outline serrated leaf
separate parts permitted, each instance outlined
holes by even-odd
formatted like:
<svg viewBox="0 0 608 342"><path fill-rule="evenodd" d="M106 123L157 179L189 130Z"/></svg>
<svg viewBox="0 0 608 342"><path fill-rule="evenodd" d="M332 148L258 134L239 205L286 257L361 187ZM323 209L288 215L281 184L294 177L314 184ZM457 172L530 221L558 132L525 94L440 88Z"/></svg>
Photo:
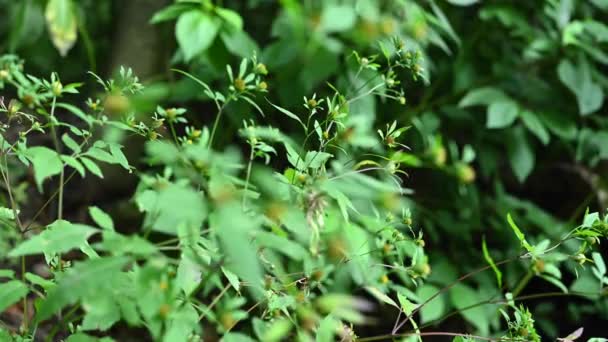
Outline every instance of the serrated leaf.
<svg viewBox="0 0 608 342"><path fill-rule="evenodd" d="M0 284L0 312L2 312L25 296L28 292L28 288L25 284L18 280L11 280L5 283Z"/></svg>
<svg viewBox="0 0 608 342"><path fill-rule="evenodd" d="M32 163L34 170L34 177L39 191L42 191L42 184L44 180L53 176L60 174L63 168L63 164L58 153L55 151L43 146L37 146L26 149L24 154Z"/></svg>
<svg viewBox="0 0 608 342"><path fill-rule="evenodd" d="M81 246L86 242L89 237L99 231L95 228L80 224L73 224L67 221L59 220L48 226L48 228L41 233L26 240L13 249L8 255L13 257L46 253L47 254L64 253Z"/></svg>

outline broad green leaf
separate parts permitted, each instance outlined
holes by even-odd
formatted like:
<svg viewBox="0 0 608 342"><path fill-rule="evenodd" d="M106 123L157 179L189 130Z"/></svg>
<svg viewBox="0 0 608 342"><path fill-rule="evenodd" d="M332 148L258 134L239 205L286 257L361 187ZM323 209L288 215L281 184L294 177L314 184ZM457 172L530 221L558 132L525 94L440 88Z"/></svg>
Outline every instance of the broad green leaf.
<svg viewBox="0 0 608 342"><path fill-rule="evenodd" d="M188 341L197 328L199 328L199 316L196 310L191 304L187 303L179 308L178 311L171 314L170 320L167 324L167 329L163 337L163 342Z"/></svg>
<svg viewBox="0 0 608 342"><path fill-rule="evenodd" d="M153 17L151 18L150 23L155 24L175 19L183 13L188 11L197 9L201 4L197 1L183 1L171 5L166 7L159 11L155 13Z"/></svg>
<svg viewBox="0 0 608 342"><path fill-rule="evenodd" d="M450 291L450 297L452 303L456 309L460 310L460 314L470 323L478 329L480 335L484 336L488 335L490 322L485 310L482 306L474 306L487 298L479 298L475 290L461 283L457 283Z"/></svg>
<svg viewBox="0 0 608 342"><path fill-rule="evenodd" d="M207 49L213 42L221 26L221 21L216 17L200 10L191 10L180 15L176 25L175 34L180 47L184 54L185 61L189 61L193 58Z"/></svg>
<svg viewBox="0 0 608 342"><path fill-rule="evenodd" d="M446 0L450 3L457 6L469 6L479 2L479 0Z"/></svg>
<svg viewBox="0 0 608 342"><path fill-rule="evenodd" d="M239 13L230 9L217 7L214 12L227 23L230 25L232 29L235 29L240 31L243 30L243 20Z"/></svg>
<svg viewBox="0 0 608 342"><path fill-rule="evenodd" d="M0 278L6 278L13 279L15 275L15 271L13 270L4 269L0 269Z"/></svg>
<svg viewBox="0 0 608 342"><path fill-rule="evenodd" d="M178 285L184 292L188 296L197 288L200 283L203 269L189 254L190 253L183 252L181 256L177 271L176 281Z"/></svg>
<svg viewBox="0 0 608 342"><path fill-rule="evenodd" d="M482 87L469 91L460 101L458 105L461 107L466 107L478 105L489 105L492 103L500 101L507 100L508 96L501 90L497 88L493 87Z"/></svg>
<svg viewBox="0 0 608 342"><path fill-rule="evenodd" d="M106 213L99 208L95 206L91 206L93 207L89 207L89 214L95 223L100 227L104 229L114 231L114 224L112 219L111 216Z"/></svg>
<svg viewBox="0 0 608 342"><path fill-rule="evenodd" d="M233 54L240 57L244 58L248 58L255 54L260 54L260 49L256 42L252 38L248 33L242 30L230 30L226 31L221 31L220 36L227 49Z"/></svg>
<svg viewBox="0 0 608 342"><path fill-rule="evenodd" d="M438 296L422 306L420 310L421 318L421 323L426 323L440 318L445 312L446 307L445 302L445 298L442 294ZM437 287L429 284L424 284L417 289L416 293L420 299L421 304L425 302L434 295L441 290Z"/></svg>
<svg viewBox="0 0 608 342"><path fill-rule="evenodd" d="M321 30L328 33L345 31L351 29L356 22L356 14L354 6L345 5L327 4L323 9L319 26Z"/></svg>
<svg viewBox="0 0 608 342"><path fill-rule="evenodd" d="M491 103L488 107L487 112L487 119L486 128L502 128L510 126L514 122L518 115L519 109L517 103L511 100L502 100Z"/></svg>
<svg viewBox="0 0 608 342"><path fill-rule="evenodd" d="M315 340L317 342L333 342L335 341L334 337L338 329L341 325L339 321L337 321L333 316L329 315L324 318L320 321L319 327L316 333Z"/></svg>
<svg viewBox="0 0 608 342"><path fill-rule="evenodd" d="M140 210L148 213L145 224L151 226L154 230L171 234L178 234L178 225L182 224L199 229L207 216L207 209L205 200L202 193L186 186L175 184L168 184L157 191L149 190L144 191L136 196L136 202Z"/></svg>
<svg viewBox="0 0 608 342"><path fill-rule="evenodd" d="M541 141L543 145L547 145L549 143L550 137L548 132L545 128L544 124L539 118L536 113L534 113L528 110L522 110L519 114L523 122L527 129L531 132Z"/></svg>
<svg viewBox="0 0 608 342"><path fill-rule="evenodd" d="M28 288L25 284L20 281L16 280L11 280L0 285L0 312L2 312L9 307L17 302L22 298L28 293Z"/></svg>
<svg viewBox="0 0 608 342"><path fill-rule="evenodd" d="M69 50L73 47L76 42L77 36L77 20L74 7L72 0L49 0L45 12L45 17L52 42L59 52L62 57L66 56Z"/></svg>
<svg viewBox="0 0 608 342"><path fill-rule="evenodd" d="M82 305L85 309L86 313L81 326L83 331L98 330L105 331L120 320L121 315L120 312L120 308L113 297L101 295L96 296L88 296L82 299Z"/></svg>
<svg viewBox="0 0 608 342"><path fill-rule="evenodd" d="M240 204L233 202L224 205L216 210L211 221L211 228L219 238L223 251L227 257L226 268L237 275L241 279L247 282L249 290L256 296L260 296L263 276L256 245L250 238L258 228L258 222L252 219L242 212Z"/></svg>
<svg viewBox="0 0 608 342"><path fill-rule="evenodd" d="M601 275L605 275L607 271L605 262L604 261L601 254L597 252L593 252L592 254L592 258L596 267L600 274Z"/></svg>
<svg viewBox="0 0 608 342"><path fill-rule="evenodd" d="M62 155L61 158L64 163L68 166L72 167L73 168L83 177L85 176L85 169L83 165L75 158L70 156L64 155Z"/></svg>
<svg viewBox="0 0 608 342"><path fill-rule="evenodd" d="M59 310L65 306L74 303L83 298L88 297L112 296L114 290L115 281L111 281L119 278L122 269L130 259L126 257L103 257L105 258L93 259L82 262L76 262L73 267L68 269L58 280L56 286L49 290L46 299L43 300L38 309L36 318L38 322L46 320ZM103 275L105 281L100 281L100 275Z"/></svg>
<svg viewBox="0 0 608 342"><path fill-rule="evenodd" d="M65 253L73 249L81 247L91 235L95 234L98 230L92 227L80 224L73 224L67 221L59 220L48 226L48 228L41 233L26 240L13 249L9 254L10 258L24 255Z"/></svg>
<svg viewBox="0 0 608 342"><path fill-rule="evenodd" d="M4 207L0 207L0 219L11 221L15 220L15 212L13 209ZM17 212L18 213L19 213L18 209Z"/></svg>
<svg viewBox="0 0 608 342"><path fill-rule="evenodd" d="M297 243L279 235L268 232L261 231L256 234L256 240L260 246L269 248L277 251L285 255L294 260L301 260L308 255L308 251L304 247Z"/></svg>
<svg viewBox="0 0 608 342"><path fill-rule="evenodd" d="M60 174L63 167L63 164L57 152L46 147L40 146L35 146L25 150L24 154L32 163L34 170L34 177L39 191L42 191L42 184L44 180L53 176Z"/></svg>
<svg viewBox="0 0 608 342"><path fill-rule="evenodd" d="M525 133L521 127L517 127L510 132L509 140L507 142L507 151L512 170L520 183L524 182L533 169L535 164L535 153L527 138Z"/></svg>
<svg viewBox="0 0 608 342"><path fill-rule="evenodd" d="M56 285L54 282L44 278L38 275L33 273L27 272L25 275L25 279L29 281L31 283L39 286L46 290L50 289Z"/></svg>
<svg viewBox="0 0 608 342"><path fill-rule="evenodd" d="M574 65L570 60L562 60L558 67L558 75L563 84L565 85L576 95L578 103L579 111L581 115L589 115L601 108L603 102L604 96L602 88L597 84L593 82L589 63L582 59L581 59L578 65Z"/></svg>

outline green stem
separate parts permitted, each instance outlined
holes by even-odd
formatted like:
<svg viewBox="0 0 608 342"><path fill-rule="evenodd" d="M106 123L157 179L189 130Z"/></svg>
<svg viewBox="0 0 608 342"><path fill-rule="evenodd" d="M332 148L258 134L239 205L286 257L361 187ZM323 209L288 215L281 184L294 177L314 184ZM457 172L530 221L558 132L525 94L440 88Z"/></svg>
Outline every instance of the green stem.
<svg viewBox="0 0 608 342"><path fill-rule="evenodd" d="M532 267L530 267L527 272L524 276L519 282L516 287L512 292L513 297L517 297L521 292L527 285L533 277L535 272L532 269Z"/></svg>
<svg viewBox="0 0 608 342"><path fill-rule="evenodd" d="M224 109L229 102L229 100L227 100L220 108L214 122L209 141L208 145L208 149L210 150L212 146L217 128L219 124L220 119L224 110Z"/></svg>
<svg viewBox="0 0 608 342"><path fill-rule="evenodd" d="M169 120L169 125L172 136L177 146L178 145L179 147L179 142L177 136L173 123L170 121Z"/></svg>
<svg viewBox="0 0 608 342"><path fill-rule="evenodd" d="M65 174L63 166L60 172L60 177L58 193L57 220L62 220L63 206L63 202L64 182ZM54 122L51 122L51 129L52 137L55 149L59 156L61 155L61 149L58 138L57 133ZM56 104L56 95L53 98L50 115L52 121L53 121L55 112Z"/></svg>
<svg viewBox="0 0 608 342"><path fill-rule="evenodd" d="M250 180L251 173L254 156L254 147L255 146L251 145L249 160L247 168L246 176L246 180L245 184L243 197L242 202L242 209L245 210L247 198L247 193Z"/></svg>

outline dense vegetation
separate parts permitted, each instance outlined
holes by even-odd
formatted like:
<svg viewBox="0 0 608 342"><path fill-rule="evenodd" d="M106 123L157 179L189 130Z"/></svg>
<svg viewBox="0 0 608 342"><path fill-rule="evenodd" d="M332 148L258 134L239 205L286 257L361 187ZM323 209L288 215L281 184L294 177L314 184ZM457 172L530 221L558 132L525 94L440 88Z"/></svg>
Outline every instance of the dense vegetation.
<svg viewBox="0 0 608 342"><path fill-rule="evenodd" d="M0 340L5 341L441 341L605 341L608 315L606 253L608 193L608 120L603 92L608 91L608 0L538 0L534 1L470 0L184 0L0 0Z"/></svg>

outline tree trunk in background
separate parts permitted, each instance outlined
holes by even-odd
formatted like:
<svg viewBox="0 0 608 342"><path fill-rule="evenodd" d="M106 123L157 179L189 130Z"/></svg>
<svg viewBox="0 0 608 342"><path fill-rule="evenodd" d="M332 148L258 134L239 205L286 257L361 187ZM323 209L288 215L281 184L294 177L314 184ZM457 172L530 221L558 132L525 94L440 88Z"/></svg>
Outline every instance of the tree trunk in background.
<svg viewBox="0 0 608 342"><path fill-rule="evenodd" d="M156 12L172 2L171 0L120 0L114 2L114 12L117 16L115 23L114 39L112 45L112 59L109 66L109 73L113 72L122 65L131 67L140 78L145 80L164 70L165 65L172 50L170 41L163 33L159 25L153 25L148 22Z"/></svg>

